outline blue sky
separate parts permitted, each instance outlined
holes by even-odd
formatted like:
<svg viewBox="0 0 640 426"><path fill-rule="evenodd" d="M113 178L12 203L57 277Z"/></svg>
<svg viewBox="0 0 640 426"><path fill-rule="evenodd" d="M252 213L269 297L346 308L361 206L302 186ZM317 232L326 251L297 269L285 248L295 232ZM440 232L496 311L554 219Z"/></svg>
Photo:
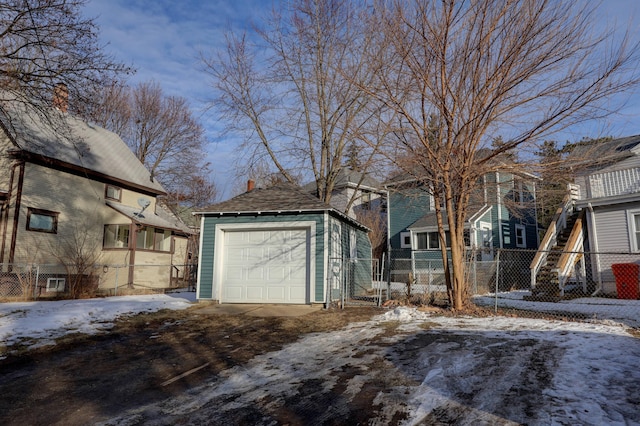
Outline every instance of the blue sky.
<svg viewBox="0 0 640 426"><path fill-rule="evenodd" d="M95 17L100 29L101 43L108 43L107 50L120 60L138 70L128 81L133 84L153 80L161 85L166 94L183 96L188 99L207 130L208 144L208 159L213 167L215 180L224 200L245 183L242 179L235 179L234 162L238 156L236 143L232 137L220 138L218 131L219 127L212 112L204 110L211 96L210 79L202 70L200 53L209 54L224 43L223 33L229 28L241 29L249 26L251 21L266 13L274 2L268 0L88 0L85 10L86 16ZM579 128L566 131L555 138L559 141L575 140L585 136L597 136L602 135L623 136L640 134L640 102L638 93L629 100L622 114L603 121L589 123ZM605 0L601 6L602 22L615 22L624 26L631 19L635 40L640 39L640 3L635 0Z"/></svg>

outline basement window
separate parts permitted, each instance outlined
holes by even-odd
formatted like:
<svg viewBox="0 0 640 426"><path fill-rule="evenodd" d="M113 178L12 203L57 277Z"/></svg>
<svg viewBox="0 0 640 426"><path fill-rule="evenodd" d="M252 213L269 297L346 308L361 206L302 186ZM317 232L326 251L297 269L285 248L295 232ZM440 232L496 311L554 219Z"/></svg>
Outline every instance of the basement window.
<svg viewBox="0 0 640 426"><path fill-rule="evenodd" d="M65 278L48 278L47 280L46 291L49 292L63 292L65 288Z"/></svg>

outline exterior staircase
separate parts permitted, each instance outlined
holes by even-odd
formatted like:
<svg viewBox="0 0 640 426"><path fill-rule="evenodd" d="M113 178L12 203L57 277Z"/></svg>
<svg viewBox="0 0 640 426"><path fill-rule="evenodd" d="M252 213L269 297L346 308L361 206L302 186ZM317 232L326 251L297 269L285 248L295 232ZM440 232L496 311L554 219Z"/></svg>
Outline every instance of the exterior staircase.
<svg viewBox="0 0 640 426"><path fill-rule="evenodd" d="M546 262L542 265L536 275L536 286L532 287L530 300L558 301L561 297L561 291L560 278L558 273L560 260L567 249L566 247L572 232L577 221L581 227L581 221L578 221L578 217L582 216L582 212L575 212L566 219L566 226L558 233L556 245L549 250L546 258Z"/></svg>
<svg viewBox="0 0 640 426"><path fill-rule="evenodd" d="M578 212L574 210L574 204L575 194L570 190L553 219L530 266L531 276L531 296L525 299L536 301L557 301L565 296L565 287L570 278L582 283L583 292L586 292L586 287L584 253L583 211Z"/></svg>

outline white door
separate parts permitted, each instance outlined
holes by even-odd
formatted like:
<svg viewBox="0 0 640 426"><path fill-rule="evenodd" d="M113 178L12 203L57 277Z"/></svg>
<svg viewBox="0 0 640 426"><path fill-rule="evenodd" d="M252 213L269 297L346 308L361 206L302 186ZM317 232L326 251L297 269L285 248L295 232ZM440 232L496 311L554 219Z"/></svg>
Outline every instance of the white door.
<svg viewBox="0 0 640 426"><path fill-rule="evenodd" d="M268 230L224 231L224 252L221 303L291 303L302 304L307 303L308 273L308 230L304 229Z"/></svg>

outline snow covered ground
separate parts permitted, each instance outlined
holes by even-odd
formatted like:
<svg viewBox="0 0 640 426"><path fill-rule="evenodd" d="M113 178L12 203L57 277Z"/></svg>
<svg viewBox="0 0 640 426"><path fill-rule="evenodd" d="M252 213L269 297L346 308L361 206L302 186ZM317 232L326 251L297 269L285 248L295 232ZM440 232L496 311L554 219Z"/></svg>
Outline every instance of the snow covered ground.
<svg viewBox="0 0 640 426"><path fill-rule="evenodd" d="M78 300L45 301L0 303L0 347L18 344L36 347L55 343L55 339L71 333L83 333L92 334L111 328L115 319L122 316L138 314L144 312L153 312L162 309L186 309L195 299L195 292L184 292L165 295L120 296L105 298ZM4 356L0 349L0 360Z"/></svg>
<svg viewBox="0 0 640 426"><path fill-rule="evenodd" d="M500 317L480 318L439 316L411 308L397 308L366 322L354 323L339 331L309 334L279 351L258 356L245 365L229 369L200 386L180 395L155 404L122 413L103 424L215 424L223 422L239 410L257 410L252 424L274 424L271 415L284 407L306 413L318 423L339 417L360 396L373 386L378 386L371 409L380 425L392 423L401 418L403 424L588 425L640 425L640 340L629 333L629 325L638 326L640 302L611 300L594 306L586 300L567 304L566 309L593 317L588 323ZM0 341L6 345L34 338L33 345L51 343L53 338L71 332L97 332L109 327L115 317L166 308L185 309L191 302L186 298L157 295L74 301L16 303L0 304ZM519 296L501 295L500 304L525 304ZM314 403L323 409L317 412L312 411Z"/></svg>
<svg viewBox="0 0 640 426"><path fill-rule="evenodd" d="M491 294L473 298L476 304L490 307L496 305L502 308L513 308L537 312L558 313L567 315L576 314L595 320L611 320L636 328L640 328L640 300L633 300L602 298L582 298L560 301L556 303L552 302L532 302L523 300L524 296L529 295L529 291L524 290L501 293Z"/></svg>

